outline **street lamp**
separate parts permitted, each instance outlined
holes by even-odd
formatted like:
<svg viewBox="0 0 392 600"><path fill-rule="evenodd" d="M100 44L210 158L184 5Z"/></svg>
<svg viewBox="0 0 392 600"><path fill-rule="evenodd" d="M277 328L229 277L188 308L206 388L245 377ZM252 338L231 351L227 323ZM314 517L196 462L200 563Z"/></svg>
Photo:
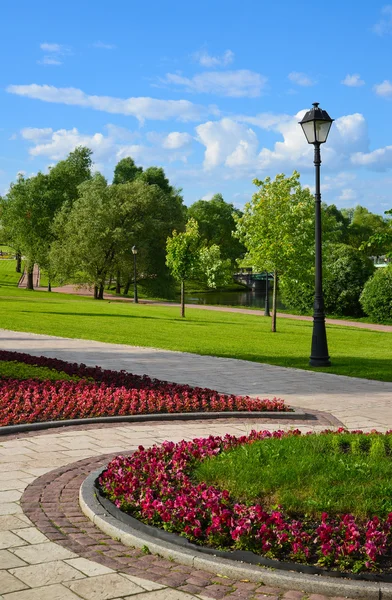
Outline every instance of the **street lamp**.
<svg viewBox="0 0 392 600"><path fill-rule="evenodd" d="M134 303L138 303L137 283L137 275L136 262L136 258L138 251L135 245L133 246L132 247L133 258L134 274Z"/></svg>
<svg viewBox="0 0 392 600"><path fill-rule="evenodd" d="M326 142L333 121L330 117L327 112L319 108L319 103L313 103L313 108L306 113L300 123L309 144L314 144L315 186L315 287L312 342L309 364L314 367L323 367L332 365L329 358L325 323L325 316L322 286L322 240L321 217L320 169L321 161L320 145Z"/></svg>

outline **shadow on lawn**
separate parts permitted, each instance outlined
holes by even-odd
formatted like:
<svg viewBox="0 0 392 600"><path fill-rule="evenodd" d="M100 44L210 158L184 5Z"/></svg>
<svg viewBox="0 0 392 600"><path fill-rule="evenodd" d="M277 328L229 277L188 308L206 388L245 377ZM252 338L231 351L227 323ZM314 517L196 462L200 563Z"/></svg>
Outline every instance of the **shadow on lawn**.
<svg viewBox="0 0 392 600"><path fill-rule="evenodd" d="M255 352L250 353L245 352L237 355L236 358L247 361L258 362L281 367L298 369L309 371L316 373L324 373L372 380L381 382L392 382L392 360L387 358L379 358L335 356L331 355L331 367L320 367L316 368L308 366L309 356L295 357L281 355L275 359L270 356ZM220 354L220 356L229 357L226 355Z"/></svg>
<svg viewBox="0 0 392 600"><path fill-rule="evenodd" d="M187 326L201 326L220 325L224 326L228 325L241 327L242 331L244 328L244 323L237 321L223 321L205 320L201 321L182 318L180 316L168 317L164 317L161 315L153 316L133 314L101 313L74 312L62 311L45 311L35 310L23 310L19 311L19 314L30 314L49 315L70 316L74 318L81 317L95 317L118 318L127 318L159 321L176 322L181 323ZM248 326L254 326L253 323Z"/></svg>

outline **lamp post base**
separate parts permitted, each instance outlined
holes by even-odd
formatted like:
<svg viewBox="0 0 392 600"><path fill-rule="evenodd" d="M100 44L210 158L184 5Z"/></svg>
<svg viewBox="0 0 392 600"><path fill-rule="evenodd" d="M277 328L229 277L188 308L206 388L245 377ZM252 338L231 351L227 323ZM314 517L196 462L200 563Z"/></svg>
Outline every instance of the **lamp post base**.
<svg viewBox="0 0 392 600"><path fill-rule="evenodd" d="M328 357L324 358L320 358L310 357L309 362L309 366L316 367L327 367L331 366L331 362Z"/></svg>
<svg viewBox="0 0 392 600"><path fill-rule="evenodd" d="M328 348L324 315L318 315L314 315L312 340L311 353L309 361L309 365L315 367L327 367L331 365Z"/></svg>

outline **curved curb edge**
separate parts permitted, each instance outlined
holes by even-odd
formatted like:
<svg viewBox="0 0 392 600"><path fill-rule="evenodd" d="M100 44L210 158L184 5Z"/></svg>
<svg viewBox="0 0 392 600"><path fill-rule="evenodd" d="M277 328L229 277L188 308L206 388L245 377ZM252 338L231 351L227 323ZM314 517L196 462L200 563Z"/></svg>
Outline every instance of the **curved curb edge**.
<svg viewBox="0 0 392 600"><path fill-rule="evenodd" d="M127 546L142 548L147 546L150 552L164 558L174 560L181 564L232 578L247 579L253 582L259 582L289 590L296 590L308 593L336 595L344 595L361 600L392 600L392 585L365 581L361 582L341 578L337 579L326 576L309 575L259 567L224 558L202 555L135 530L130 526L119 521L107 513L97 499L94 490L94 482L102 471L101 467L89 475L81 485L79 493L79 501L82 512L102 531L111 537Z"/></svg>
<svg viewBox="0 0 392 600"><path fill-rule="evenodd" d="M278 420L283 419L295 419L312 420L313 416L298 408L290 407L293 409L289 412L281 411L239 411L209 412L169 413L163 413L131 415L120 415L104 417L97 417L81 419L69 419L61 420L19 424L0 427L0 436L55 428L59 428L69 426L87 425L99 423L110 423L156 421L191 420L208 420L226 418L255 419L259 418L274 419Z"/></svg>

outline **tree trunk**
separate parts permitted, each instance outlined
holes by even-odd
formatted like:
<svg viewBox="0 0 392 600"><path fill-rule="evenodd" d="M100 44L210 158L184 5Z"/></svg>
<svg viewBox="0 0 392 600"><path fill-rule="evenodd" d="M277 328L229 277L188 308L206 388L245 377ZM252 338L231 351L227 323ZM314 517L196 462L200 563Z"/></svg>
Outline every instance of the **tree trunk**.
<svg viewBox="0 0 392 600"><path fill-rule="evenodd" d="M181 282L181 317L184 318L185 316L185 287L183 279Z"/></svg>
<svg viewBox="0 0 392 600"><path fill-rule="evenodd" d="M112 278L112 274L110 274L109 280L107 288L109 291L111 288L112 282L113 276Z"/></svg>
<svg viewBox="0 0 392 600"><path fill-rule="evenodd" d="M48 284L47 291L50 292L52 291L50 279L48 279Z"/></svg>
<svg viewBox="0 0 392 600"><path fill-rule="evenodd" d="M121 293L121 280L120 271L117 271L116 278L116 294L120 295Z"/></svg>
<svg viewBox="0 0 392 600"><path fill-rule="evenodd" d="M131 282L131 280L129 276L128 276L125 283L124 288L123 295L126 296L128 295L129 290Z"/></svg>
<svg viewBox="0 0 392 600"><path fill-rule="evenodd" d="M33 268L31 267L29 267L27 271L27 284L26 289L33 290L34 290L33 273Z"/></svg>
<svg viewBox="0 0 392 600"><path fill-rule="evenodd" d="M98 299L104 300L104 285L102 282L99 287L98 295Z"/></svg>
<svg viewBox="0 0 392 600"><path fill-rule="evenodd" d="M18 252L16 254L16 271L17 273L21 273L21 254L22 253Z"/></svg>
<svg viewBox="0 0 392 600"><path fill-rule="evenodd" d="M96 285L94 285L94 299L98 299L98 286Z"/></svg>
<svg viewBox="0 0 392 600"><path fill-rule="evenodd" d="M277 272L278 271L274 270L273 291L273 306L272 313L271 330L272 332L276 332L276 314L277 294Z"/></svg>

